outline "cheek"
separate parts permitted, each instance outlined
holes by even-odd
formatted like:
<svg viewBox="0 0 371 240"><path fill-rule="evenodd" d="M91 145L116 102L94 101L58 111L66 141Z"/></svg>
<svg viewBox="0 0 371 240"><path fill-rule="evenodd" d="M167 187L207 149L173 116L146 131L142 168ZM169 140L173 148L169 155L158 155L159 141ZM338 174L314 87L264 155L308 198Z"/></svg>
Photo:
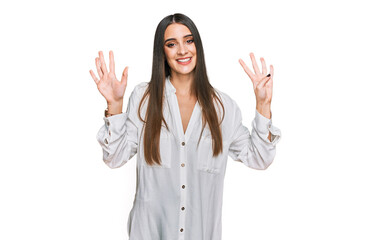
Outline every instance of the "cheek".
<svg viewBox="0 0 371 240"><path fill-rule="evenodd" d="M195 48L192 52L193 53L193 57L196 61L197 57L197 53Z"/></svg>
<svg viewBox="0 0 371 240"><path fill-rule="evenodd" d="M193 53L194 57L197 57L197 52L195 47L196 46L192 47L191 52Z"/></svg>
<svg viewBox="0 0 371 240"><path fill-rule="evenodd" d="M168 48L164 50L165 55L166 59L172 60L170 59L174 58L171 56L174 56L174 51L176 54L176 49L175 51L172 49L168 49Z"/></svg>
<svg viewBox="0 0 371 240"><path fill-rule="evenodd" d="M168 49L164 49L165 57L167 61L169 61L171 57L170 58L171 55L169 50Z"/></svg>

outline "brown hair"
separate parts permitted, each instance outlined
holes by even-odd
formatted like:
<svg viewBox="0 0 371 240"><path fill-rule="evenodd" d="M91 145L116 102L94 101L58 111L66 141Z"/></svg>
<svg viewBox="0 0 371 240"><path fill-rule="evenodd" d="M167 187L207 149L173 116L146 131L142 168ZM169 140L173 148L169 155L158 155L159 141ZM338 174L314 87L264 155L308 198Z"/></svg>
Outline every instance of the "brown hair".
<svg viewBox="0 0 371 240"><path fill-rule="evenodd" d="M145 123L144 138L144 157L148 165L161 164L159 150L159 145L162 122L164 122L167 129L169 130L168 126L163 116L163 105L165 81L170 74L170 68L167 62L163 48L165 31L168 26L173 23L179 23L185 25L192 33L196 49L197 57L196 66L194 70L194 79L191 86L191 94L195 95L202 109L202 130L198 142L199 143L201 136L207 122L208 124L212 138L213 156L216 156L223 151L223 142L221 130L219 126L224 118L224 107L220 98L215 90L209 82L207 74L202 43L198 30L192 20L188 17L177 12L176 14L165 17L158 25L155 33L151 79L139 105L138 112L139 118ZM149 97L145 120L142 119L140 113L141 105L148 94ZM219 123L218 118L214 103L217 99L223 109L223 117Z"/></svg>

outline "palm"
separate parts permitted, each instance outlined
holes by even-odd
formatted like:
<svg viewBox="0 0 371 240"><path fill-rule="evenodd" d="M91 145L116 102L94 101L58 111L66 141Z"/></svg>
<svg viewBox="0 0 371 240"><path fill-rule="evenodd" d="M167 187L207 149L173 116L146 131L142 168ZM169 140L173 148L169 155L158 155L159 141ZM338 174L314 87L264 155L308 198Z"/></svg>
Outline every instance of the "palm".
<svg viewBox="0 0 371 240"><path fill-rule="evenodd" d="M273 80L273 76L274 70L272 65L270 65L270 76L267 76L267 70L264 58L260 58L262 65L262 70L261 72L257 64L253 53L250 53L250 57L253 65L254 73L249 69L242 59L238 60L243 68L252 81L257 103L270 103L272 99Z"/></svg>
<svg viewBox="0 0 371 240"><path fill-rule="evenodd" d="M92 70L89 71L97 85L99 92L104 96L108 103L113 102L117 102L123 99L127 83L127 75L128 67L125 68L122 77L121 82L117 80L115 73L115 67L113 55L113 51L110 51L110 56L109 73L107 70L105 62L103 56L103 54L100 50L99 54L99 58L96 58L96 65L98 74L100 78L99 80L96 78Z"/></svg>
<svg viewBox="0 0 371 240"><path fill-rule="evenodd" d="M102 95L106 98L107 102L111 102L118 101L124 96L124 85L119 82L114 74L109 73L108 78L103 78L99 81L97 85L98 89Z"/></svg>

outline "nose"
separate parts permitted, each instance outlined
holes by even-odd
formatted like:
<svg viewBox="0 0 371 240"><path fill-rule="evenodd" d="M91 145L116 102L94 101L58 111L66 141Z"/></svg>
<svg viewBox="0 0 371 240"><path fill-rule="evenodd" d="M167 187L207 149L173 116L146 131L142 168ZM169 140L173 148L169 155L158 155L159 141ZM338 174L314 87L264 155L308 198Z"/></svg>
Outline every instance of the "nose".
<svg viewBox="0 0 371 240"><path fill-rule="evenodd" d="M178 54L180 55L184 55L188 53L188 50L186 45L182 43L180 45L179 43Z"/></svg>

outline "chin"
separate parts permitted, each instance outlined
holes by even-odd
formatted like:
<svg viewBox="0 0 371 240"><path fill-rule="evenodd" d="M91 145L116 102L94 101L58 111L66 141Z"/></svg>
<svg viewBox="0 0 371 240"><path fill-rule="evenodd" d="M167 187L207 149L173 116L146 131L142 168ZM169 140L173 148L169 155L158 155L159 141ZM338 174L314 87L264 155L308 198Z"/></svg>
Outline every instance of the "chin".
<svg viewBox="0 0 371 240"><path fill-rule="evenodd" d="M182 75L188 75L192 73L193 73L193 69L192 71L175 71L177 74Z"/></svg>
<svg viewBox="0 0 371 240"><path fill-rule="evenodd" d="M179 74L185 75L190 74L194 72L195 68L190 68L188 69L184 70L186 69L179 70L181 69L175 69L175 71L178 75Z"/></svg>

